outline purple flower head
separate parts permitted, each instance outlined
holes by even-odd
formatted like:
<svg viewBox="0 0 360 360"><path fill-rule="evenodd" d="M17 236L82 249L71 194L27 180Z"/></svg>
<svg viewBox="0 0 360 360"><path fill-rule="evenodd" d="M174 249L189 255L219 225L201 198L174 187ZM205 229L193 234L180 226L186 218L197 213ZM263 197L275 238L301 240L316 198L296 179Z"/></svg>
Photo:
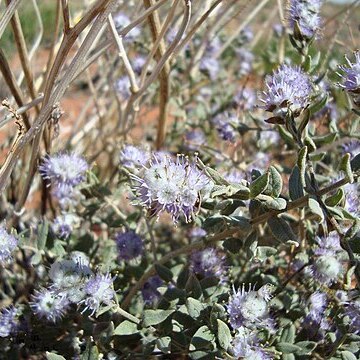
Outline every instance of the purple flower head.
<svg viewBox="0 0 360 360"><path fill-rule="evenodd" d="M119 259L124 260L130 260L134 259L138 257L142 254L143 250L143 241L134 231L129 231L124 233L118 233L115 238L117 246Z"/></svg>
<svg viewBox="0 0 360 360"><path fill-rule="evenodd" d="M17 331L19 323L17 318L18 316L18 310L13 306L8 307L10 308L5 308L1 309L0 318L0 337L7 337L14 334Z"/></svg>
<svg viewBox="0 0 360 360"><path fill-rule="evenodd" d="M330 285L338 280L343 271L342 265L335 255L331 255L329 254L322 255L316 258L311 266L307 270L316 280L325 285Z"/></svg>
<svg viewBox="0 0 360 360"><path fill-rule="evenodd" d="M270 299L269 291L267 286L261 288L257 291L253 290L245 291L245 286L243 285L236 293L235 289L233 294L230 298L229 303L227 306L227 310L229 314L231 326L235 329L242 327L246 327L250 329L267 329L270 331L274 331L274 322L270 315L268 302Z"/></svg>
<svg viewBox="0 0 360 360"><path fill-rule="evenodd" d="M57 236L61 239L67 239L71 234L73 230L73 226L78 222L78 217L72 214L63 214L56 217L52 225L52 229Z"/></svg>
<svg viewBox="0 0 360 360"><path fill-rule="evenodd" d="M244 43L248 43L252 41L254 37L254 34L250 27L246 27L240 32L240 36Z"/></svg>
<svg viewBox="0 0 360 360"><path fill-rule="evenodd" d="M342 75L338 74L343 78L343 82L340 86L346 90L347 91L353 94L360 94L360 51L358 51L354 53L355 57L355 62L351 63L349 59L345 56L348 66L343 66L345 65L340 66L340 69L345 73Z"/></svg>
<svg viewBox="0 0 360 360"><path fill-rule="evenodd" d="M53 283L52 287L57 290L66 291L70 288L73 288L82 285L92 277L93 273L89 266L88 260L85 256L85 258L80 258L65 260L60 260L53 263L50 268L49 273L49 277Z"/></svg>
<svg viewBox="0 0 360 360"><path fill-rule="evenodd" d="M132 174L132 178L138 183L135 189L139 202L145 207L150 208L153 215L157 215L164 211L172 215L173 220L175 223L182 214L189 223L199 208L199 201L202 196L207 196L212 187L212 182L204 173L197 168L196 159L190 163L188 158L182 155L178 155L175 162L171 157L165 157L161 159L154 155L149 167L144 169L144 172L139 176Z"/></svg>
<svg viewBox="0 0 360 360"><path fill-rule="evenodd" d="M81 193L80 189L71 185L64 183L60 183L62 184L57 184L53 187L51 192L53 196L58 202L61 209L66 210L76 206L84 196Z"/></svg>
<svg viewBox="0 0 360 360"><path fill-rule="evenodd" d="M55 322L63 317L69 306L69 302L65 295L61 293L47 289L43 289L40 291L36 291L33 297L33 301L30 305L35 315L48 321Z"/></svg>
<svg viewBox="0 0 360 360"><path fill-rule="evenodd" d="M321 322L324 316L324 314L328 304L327 296L326 294L319 291L315 291L309 298L307 303L308 303L309 312L308 315L309 318L319 323Z"/></svg>
<svg viewBox="0 0 360 360"><path fill-rule="evenodd" d="M351 330L356 334L360 333L360 300L359 298L354 300L349 300L345 305L345 316L349 317L350 326Z"/></svg>
<svg viewBox="0 0 360 360"><path fill-rule="evenodd" d="M131 92L130 87L131 86L129 77L126 75L117 79L115 83L115 89L117 93L122 99L122 100L126 100L131 96Z"/></svg>
<svg viewBox="0 0 360 360"><path fill-rule="evenodd" d="M204 144L206 142L206 138L204 133L201 129L197 128L197 129L190 130L185 133L185 141L187 149L192 151L197 150L198 150L200 146Z"/></svg>
<svg viewBox="0 0 360 360"><path fill-rule="evenodd" d="M254 90L254 89L248 87L244 87L238 91L234 97L234 100L237 107L241 110L246 111L250 111L254 109L256 101L256 94Z"/></svg>
<svg viewBox="0 0 360 360"><path fill-rule="evenodd" d="M260 151L259 151L255 154L254 159L247 167L247 172L250 173L253 169L257 169L258 170L263 171L269 166L271 159L270 155L267 153Z"/></svg>
<svg viewBox="0 0 360 360"><path fill-rule="evenodd" d="M193 239L198 239L206 236L207 234L207 232L203 229L199 227L193 227L189 232L189 237Z"/></svg>
<svg viewBox="0 0 360 360"><path fill-rule="evenodd" d="M216 116L212 121L216 128L221 139L234 143L237 135L236 126L238 125L239 121L238 117L230 113L226 112L225 112Z"/></svg>
<svg viewBox="0 0 360 360"><path fill-rule="evenodd" d="M224 175L224 179L230 183L235 184L240 184L242 180L246 178L246 174L242 171L235 168L232 169Z"/></svg>
<svg viewBox="0 0 360 360"><path fill-rule="evenodd" d="M245 48L242 47L238 49L237 48L236 53L239 63L239 75L246 75L250 73L252 69L253 65L254 57L253 53L249 50Z"/></svg>
<svg viewBox="0 0 360 360"><path fill-rule="evenodd" d="M350 153L350 154L352 158L359 154L360 152L360 140L356 139L354 139L345 144L343 146L344 153Z"/></svg>
<svg viewBox="0 0 360 360"><path fill-rule="evenodd" d="M280 136L278 132L279 131L274 131L271 129L267 130L265 130L260 132L260 137L258 141L258 144L261 149L266 149L272 146L276 146L279 144L280 140Z"/></svg>
<svg viewBox="0 0 360 360"><path fill-rule="evenodd" d="M359 191L359 187L358 183L354 183L352 184L348 184L344 186L344 190L346 195L345 206L345 210L349 212L352 216L359 217L360 215L360 208Z"/></svg>
<svg viewBox="0 0 360 360"><path fill-rule="evenodd" d="M121 12L118 12L113 18L116 29L119 31L128 26L131 22L130 18L125 14ZM135 40L140 36L140 29L137 27L132 28L129 33L125 35L125 39L129 42L131 42Z"/></svg>
<svg viewBox="0 0 360 360"><path fill-rule="evenodd" d="M146 304L153 304L159 299L161 295L159 291L156 289L159 287L163 284L163 282L159 276L155 274L155 276L149 278L141 290L142 296L145 303Z"/></svg>
<svg viewBox="0 0 360 360"><path fill-rule="evenodd" d="M125 145L120 153L120 163L124 166L130 168L135 168L144 166L150 159L150 154L146 151L138 147L131 145Z"/></svg>
<svg viewBox="0 0 360 360"><path fill-rule="evenodd" d="M18 240L12 235L7 232L4 226L0 225L0 264L3 265L8 262L11 261L12 257L11 255L13 251L14 251L18 244Z"/></svg>
<svg viewBox="0 0 360 360"><path fill-rule="evenodd" d="M73 187L80 184L81 182L85 180L85 172L88 170L89 166L84 158L74 153L58 153L51 156L46 156L42 163L39 167L39 170L43 178L50 180L53 184L57 185L61 185L65 184Z"/></svg>
<svg viewBox="0 0 360 360"><path fill-rule="evenodd" d="M209 76L212 81L216 80L217 77L220 70L220 65L218 60L214 58L210 57L204 55L200 62L199 69L209 75Z"/></svg>
<svg viewBox="0 0 360 360"><path fill-rule="evenodd" d="M219 251L213 248L209 248L204 250L195 252L191 255L190 266L191 270L195 273L200 275L204 277L210 277L214 276L219 278L221 283L223 283L227 280L225 262L225 255Z"/></svg>
<svg viewBox="0 0 360 360"><path fill-rule="evenodd" d="M281 37L285 32L285 28L284 27L281 23L277 23L273 25L273 30L275 34L277 37Z"/></svg>
<svg viewBox="0 0 360 360"><path fill-rule="evenodd" d="M247 360L271 360L272 358L261 346L255 332L244 327L240 327L232 342L232 351L236 358L239 358Z"/></svg>
<svg viewBox="0 0 360 360"><path fill-rule="evenodd" d="M297 22L301 33L304 38L309 38L313 37L317 33L320 28L321 24L321 20L319 16L319 12L322 4L322 0L311 0L313 1L305 0L290 0L289 17L289 25L291 29L294 29L295 23Z"/></svg>
<svg viewBox="0 0 360 360"><path fill-rule="evenodd" d="M265 103L265 109L268 111L273 112L275 116L282 116L286 113L288 108L294 113L298 113L308 105L310 96L312 91L312 85L309 76L300 69L300 67L294 66L289 66L284 64L274 71L272 75L266 77L265 82L267 89L268 90L264 92L265 98L261 100Z"/></svg>
<svg viewBox="0 0 360 360"><path fill-rule="evenodd" d="M142 56L138 56L134 58L133 63L133 68L134 72L138 75L141 75L142 69L146 62L146 58Z"/></svg>
<svg viewBox="0 0 360 360"><path fill-rule="evenodd" d="M314 250L315 255L321 256L322 255L327 255L325 254L333 255L337 252L342 251L342 249L340 245L340 239L338 234L334 231L331 231L327 237L325 237L317 238L318 247Z"/></svg>
<svg viewBox="0 0 360 360"><path fill-rule="evenodd" d="M83 312L87 310L92 310L91 315L92 315L99 310L101 304L104 303L110 306L115 295L115 292L113 288L113 284L114 278L110 278L110 274L97 274L91 277L85 285L84 289L86 294L86 296L83 302L85 305Z"/></svg>

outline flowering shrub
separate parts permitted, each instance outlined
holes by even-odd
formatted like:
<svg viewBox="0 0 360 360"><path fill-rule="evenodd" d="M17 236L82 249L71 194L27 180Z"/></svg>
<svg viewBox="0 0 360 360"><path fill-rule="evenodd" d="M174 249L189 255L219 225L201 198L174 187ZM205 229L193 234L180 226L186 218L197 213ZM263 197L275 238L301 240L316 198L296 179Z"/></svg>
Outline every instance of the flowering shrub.
<svg viewBox="0 0 360 360"><path fill-rule="evenodd" d="M359 199L360 147L360 54L355 31L348 32L360 11L355 2L345 11L323 1L290 0L286 6L280 1L185 1L147 0L142 1L100 0L90 2L54 1L52 42L44 46L41 31L36 39L28 39L19 16L30 9L42 26L38 0L21 8L16 0L1 3L0 31L14 32L13 52L9 54L0 49L0 68L5 86L0 117L3 159L0 170L1 209L0 240L1 303L0 318L0 358L9 359L236 359L277 360L310 359L352 360L360 358L360 203ZM46 53L44 66L33 66L41 57Z"/></svg>

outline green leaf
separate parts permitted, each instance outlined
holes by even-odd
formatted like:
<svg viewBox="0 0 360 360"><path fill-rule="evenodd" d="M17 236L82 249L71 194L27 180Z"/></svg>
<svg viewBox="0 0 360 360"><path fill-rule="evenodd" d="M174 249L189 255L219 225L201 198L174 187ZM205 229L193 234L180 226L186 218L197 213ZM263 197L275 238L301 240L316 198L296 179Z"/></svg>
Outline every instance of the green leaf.
<svg viewBox="0 0 360 360"><path fill-rule="evenodd" d="M160 309L154 310L150 309L148 310L144 310L143 319L143 324L145 327L159 324L166 320L175 310L164 310Z"/></svg>
<svg viewBox="0 0 360 360"><path fill-rule="evenodd" d="M189 277L189 270L187 266L184 266L184 267L179 274L177 280L176 284L178 288L182 289L185 288L187 282Z"/></svg>
<svg viewBox="0 0 360 360"><path fill-rule="evenodd" d="M287 204L286 200L282 198L278 198L274 199L271 197L266 198L268 199L262 198L261 199L261 200L265 200L263 204L269 209L278 210L282 210L286 209L287 205ZM258 195L261 196L265 196L263 195Z"/></svg>
<svg viewBox="0 0 360 360"><path fill-rule="evenodd" d="M306 166L306 162L308 151L308 150L307 146L305 146L299 151L297 165L299 169L300 177L300 181L303 188L306 186L305 178Z"/></svg>
<svg viewBox="0 0 360 360"><path fill-rule="evenodd" d="M206 218L206 219L203 224L202 228L208 232L214 232L214 233L223 231L226 226L226 217L221 215L216 215Z"/></svg>
<svg viewBox="0 0 360 360"><path fill-rule="evenodd" d="M48 223L47 219L44 218L43 221L39 227L39 231L37 239L37 246L38 250L43 250L45 247L47 239L49 227L49 223Z"/></svg>
<svg viewBox="0 0 360 360"><path fill-rule="evenodd" d="M41 252L36 252L36 253L32 255L31 260L31 265L33 265L34 266L39 264L42 260L42 256Z"/></svg>
<svg viewBox="0 0 360 360"><path fill-rule="evenodd" d="M309 197L308 201L308 205L310 210L312 214L316 215L316 220L320 223L322 223L324 220L324 214L322 209L320 205L317 200L311 197Z"/></svg>
<svg viewBox="0 0 360 360"><path fill-rule="evenodd" d="M189 349L191 351L202 349L210 349L210 350L214 349L215 345L215 337L214 335L206 325L205 325L201 327L200 327L192 337Z"/></svg>
<svg viewBox="0 0 360 360"><path fill-rule="evenodd" d="M267 188L269 181L270 174L267 171L266 173L257 178L256 180L251 183L249 188L250 190L250 198L254 198L260 194Z"/></svg>
<svg viewBox="0 0 360 360"><path fill-rule="evenodd" d="M166 282L171 282L173 277L173 275L170 269L169 269L163 265L159 264L155 264L155 269L160 278L164 280Z"/></svg>
<svg viewBox="0 0 360 360"><path fill-rule="evenodd" d="M333 207L337 205L343 200L344 196L344 190L341 188L339 188L335 194L325 199L325 204L329 206Z"/></svg>
<svg viewBox="0 0 360 360"><path fill-rule="evenodd" d="M217 319L217 336L219 343L219 344L223 349L227 351L231 343L232 338L231 333L226 323L219 319Z"/></svg>
<svg viewBox="0 0 360 360"><path fill-rule="evenodd" d="M83 360L98 360L99 358L99 354L98 349L96 345L92 345L92 342L89 340L87 343L86 349L85 349L84 353L81 354L80 359Z"/></svg>
<svg viewBox="0 0 360 360"><path fill-rule="evenodd" d="M344 171L345 174L350 183L352 183L354 182L354 178L350 161L351 155L348 153L346 153L341 160L340 163L339 169L343 171Z"/></svg>
<svg viewBox="0 0 360 360"><path fill-rule="evenodd" d="M354 354L349 351L341 351L341 356L342 360L357 360L357 358Z"/></svg>
<svg viewBox="0 0 360 360"><path fill-rule="evenodd" d="M272 217L268 220L268 224L269 226L271 231L275 238L284 243L288 241L294 242L298 244L298 239L297 237L290 226L283 218L277 217Z"/></svg>
<svg viewBox="0 0 360 360"><path fill-rule="evenodd" d="M289 354L297 353L297 352L302 350L301 347L300 347L296 345L284 342L280 342L276 345L276 349L282 352L282 353Z"/></svg>
<svg viewBox="0 0 360 360"><path fill-rule="evenodd" d="M295 200L299 198L304 196L304 192L303 187L301 181L301 176L300 171L298 166L295 166L293 169L289 179L289 193L291 200Z"/></svg>
<svg viewBox="0 0 360 360"><path fill-rule="evenodd" d="M295 345L301 348L299 349L301 350L296 351L296 354L299 355L307 355L311 354L314 349L316 348L317 344L316 342L310 341L300 341L302 342L297 342Z"/></svg>
<svg viewBox="0 0 360 360"><path fill-rule="evenodd" d="M171 338L168 336L163 337L159 338L156 340L157 346L160 350L161 351L165 354L170 354L171 348Z"/></svg>
<svg viewBox="0 0 360 360"><path fill-rule="evenodd" d="M203 303L198 300L191 297L189 297L186 301L186 307L189 314L193 319L197 319L207 307L207 305Z"/></svg>
<svg viewBox="0 0 360 360"><path fill-rule="evenodd" d="M117 335L121 336L132 335L138 333L139 331L137 328L137 324L134 323L128 320L125 320L119 324L115 329L113 333L113 335Z"/></svg>
<svg viewBox="0 0 360 360"><path fill-rule="evenodd" d="M360 153L356 155L351 161L351 167L353 172L356 172L360 170Z"/></svg>
<svg viewBox="0 0 360 360"><path fill-rule="evenodd" d="M202 288L200 283L196 276L194 274L190 274L190 275L186 284L185 289L189 295L190 295L195 298L200 298L202 294Z"/></svg>
<svg viewBox="0 0 360 360"><path fill-rule="evenodd" d="M337 133L332 133L325 135L321 136L317 136L312 138L317 147L319 147L323 146L327 144L331 144L337 137L338 136Z"/></svg>
<svg viewBox="0 0 360 360"><path fill-rule="evenodd" d="M291 323L290 323L284 328L283 328L280 339L282 343L283 342L293 344L295 339L296 329L295 325Z"/></svg>
<svg viewBox="0 0 360 360"><path fill-rule="evenodd" d="M55 353L50 352L46 352L46 354L47 360L66 360L63 356L55 354Z"/></svg>
<svg viewBox="0 0 360 360"><path fill-rule="evenodd" d="M276 254L277 252L278 251L274 248L266 246L258 246L256 249L256 253L255 258L262 262L266 260L271 256Z"/></svg>
<svg viewBox="0 0 360 360"><path fill-rule="evenodd" d="M278 171L274 166L270 166L269 171L268 169L269 177L268 184L266 189L264 192L265 194L276 198L281 194L283 183L282 177Z"/></svg>
<svg viewBox="0 0 360 360"><path fill-rule="evenodd" d="M327 103L328 99L328 95L327 94L323 96L319 99L319 100L310 106L309 107L308 109L310 113L310 115L314 114L324 108Z"/></svg>

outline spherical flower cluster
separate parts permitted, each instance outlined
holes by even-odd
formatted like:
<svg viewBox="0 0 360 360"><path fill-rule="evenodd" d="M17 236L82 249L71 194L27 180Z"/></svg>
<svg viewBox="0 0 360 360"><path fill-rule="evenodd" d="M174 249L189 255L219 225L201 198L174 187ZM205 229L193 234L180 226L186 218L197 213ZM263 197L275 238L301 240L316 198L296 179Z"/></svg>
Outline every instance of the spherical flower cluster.
<svg viewBox="0 0 360 360"><path fill-rule="evenodd" d="M110 305L115 293L112 286L113 280L110 275L94 274L89 267L89 260L86 255L80 252L72 252L69 259L59 260L52 264L49 273L49 277L52 282L49 287L36 292L34 296L31 305L34 313L39 317L54 322L60 319L66 312L71 304L84 304L85 308L83 312L90 309L93 315L97 311L102 303Z"/></svg>
<svg viewBox="0 0 360 360"><path fill-rule="evenodd" d="M297 23L300 30L302 36L308 39L314 36L318 31L320 29L321 21L319 14L322 3L322 0L314 0L310 1L306 0L291 0L290 4L289 13L289 25L291 29L294 29L295 23Z"/></svg>
<svg viewBox="0 0 360 360"><path fill-rule="evenodd" d="M120 163L125 167L135 169L133 168L138 168L144 166L150 159L150 154L146 151L139 147L133 145L129 145L129 144L124 146L120 153Z"/></svg>
<svg viewBox="0 0 360 360"><path fill-rule="evenodd" d="M121 12L118 12L113 18L116 29L119 31L126 27L126 26L130 25L131 21L129 17L125 14ZM129 42L131 42L135 40L140 36L140 29L137 27L135 27L131 29L129 33L125 35L125 39Z"/></svg>
<svg viewBox="0 0 360 360"><path fill-rule="evenodd" d="M236 50L236 51L239 67L238 72L239 70L239 75L246 75L250 73L252 69L254 60L254 56L252 52L246 48L242 47Z"/></svg>
<svg viewBox="0 0 360 360"><path fill-rule="evenodd" d="M345 303L345 311L344 315L348 318L350 325L351 330L356 334L360 333L360 299L358 298L354 300L350 300Z"/></svg>
<svg viewBox="0 0 360 360"><path fill-rule="evenodd" d="M246 174L242 171L238 169L234 168L224 174L224 179L230 183L231 184L240 184L243 179L246 179Z"/></svg>
<svg viewBox="0 0 360 360"><path fill-rule="evenodd" d="M249 111L253 110L256 102L256 95L255 91L251 88L247 87L243 87L238 91L234 97L234 101L236 105L239 110L248 111Z"/></svg>
<svg viewBox="0 0 360 360"><path fill-rule="evenodd" d="M346 90L352 97L355 105L360 106L360 51L356 51L354 55L355 55L355 62L351 63L349 59L345 56L348 66L340 66L340 68L344 74L338 74L343 78L343 82L340 86Z"/></svg>
<svg viewBox="0 0 360 360"><path fill-rule="evenodd" d="M311 266L307 270L316 280L325 285L329 285L333 283L338 280L343 271L343 267L340 261L340 257L342 254L342 249L341 249L338 235L334 232L331 232L327 238L321 238L317 239L318 247L314 251L315 257Z"/></svg>
<svg viewBox="0 0 360 360"><path fill-rule="evenodd" d="M199 65L200 70L209 75L210 79L214 81L217 77L220 70L220 65L218 60L212 57L208 56L204 56L200 61L200 67Z"/></svg>
<svg viewBox="0 0 360 360"><path fill-rule="evenodd" d="M237 133L236 128L239 122L239 120L237 116L232 114L232 113L225 112L216 116L212 121L215 126L218 133L221 139L232 142L233 143L235 142Z"/></svg>
<svg viewBox="0 0 360 360"><path fill-rule="evenodd" d="M18 314L18 310L13 306L8 307L10 308L4 308L1 310L0 317L0 337L7 337L14 334L16 332L19 323L17 318Z"/></svg>
<svg viewBox="0 0 360 360"><path fill-rule="evenodd" d="M213 248L208 248L201 251L196 251L191 255L190 266L191 270L196 274L198 274L204 277L210 277L214 276L219 278L221 283L224 283L227 279L226 274L225 259L225 255L219 251Z"/></svg>
<svg viewBox="0 0 360 360"><path fill-rule="evenodd" d="M142 254L143 250L143 241L134 231L128 231L124 233L118 233L115 238L116 243L118 251L118 256L120 260L130 260L134 259L138 257Z"/></svg>
<svg viewBox="0 0 360 360"><path fill-rule="evenodd" d="M143 173L138 175L132 174L132 178L138 183L135 187L137 198L142 205L150 209L153 215L158 214L165 211L172 215L173 221L176 222L182 213L185 218L188 223L194 215L199 209L200 202L202 196L207 196L212 187L212 183L208 177L196 167L196 159L191 163L187 157L178 154L176 161L167 156L160 158L155 154L150 162L149 167L144 168Z"/></svg>
<svg viewBox="0 0 360 360"><path fill-rule="evenodd" d="M84 289L86 294L85 298L83 301L85 305L84 311L88 310L92 310L91 316L92 315L99 310L101 304L104 303L110 306L115 295L115 292L113 288L113 284L114 278L110 278L110 274L98 274L91 277L85 285Z"/></svg>
<svg viewBox="0 0 360 360"><path fill-rule="evenodd" d="M52 229L57 236L61 239L67 239L71 234L73 230L73 226L78 222L78 219L75 215L71 214L63 214L56 217L52 225Z"/></svg>
<svg viewBox="0 0 360 360"><path fill-rule="evenodd" d="M350 154L352 158L359 154L360 152L360 140L356 139L352 139L354 140L351 140L347 143L343 145L344 154L345 153L350 153Z"/></svg>
<svg viewBox="0 0 360 360"><path fill-rule="evenodd" d="M140 76L143 68L146 62L146 58L143 56L139 56L135 57L132 63L132 66L135 73Z"/></svg>
<svg viewBox="0 0 360 360"><path fill-rule="evenodd" d="M131 92L130 87L131 86L129 77L126 75L117 79L114 86L117 93L121 98L122 100L126 100L131 96Z"/></svg>
<svg viewBox="0 0 360 360"><path fill-rule="evenodd" d="M63 317L70 304L68 300L65 295L61 293L59 294L49 289L43 289L40 291L36 291L33 297L33 302L30 304L33 311L39 318L43 318L51 322L55 322Z"/></svg>
<svg viewBox="0 0 360 360"><path fill-rule="evenodd" d="M326 331L330 329L330 325L325 315L325 311L328 304L327 295L319 291L315 291L308 299L307 304L308 312L303 322L303 327L308 333L310 338L317 339L321 338L325 335Z"/></svg>
<svg viewBox="0 0 360 360"><path fill-rule="evenodd" d="M259 147L263 150L275 145L278 145L280 140L280 136L278 132L279 131L273 131L273 129L264 129L264 130L260 132L260 134L258 142Z"/></svg>
<svg viewBox="0 0 360 360"><path fill-rule="evenodd" d="M185 133L185 144L187 149L191 151L197 150L206 142L206 138L204 133L201 129L197 128L199 129L190 130Z"/></svg>
<svg viewBox="0 0 360 360"><path fill-rule="evenodd" d="M300 67L294 66L290 66L283 64L270 76L267 76L265 80L267 91L264 92L265 96L262 100L265 104L265 109L268 111L273 112L275 116L283 116L289 108L295 115L297 114L308 105L310 96L312 91L312 85L309 76L300 69Z"/></svg>
<svg viewBox="0 0 360 360"><path fill-rule="evenodd" d="M235 290L231 297L227 306L227 310L230 318L230 323L233 328L236 329L243 327L250 329L266 329L270 331L274 331L274 322L270 315L269 311L270 289L268 285L264 286L257 291L253 290L245 291L245 286L244 286L236 292Z"/></svg>
<svg viewBox="0 0 360 360"><path fill-rule="evenodd" d="M220 69L220 64L218 60L215 55L216 55L221 46L220 38L216 37L210 41L208 42L204 53L202 58L201 58L199 66L200 70L208 74L211 80L214 81L217 77L219 73Z"/></svg>
<svg viewBox="0 0 360 360"><path fill-rule="evenodd" d="M206 236L207 234L207 232L203 229L199 227L193 227L189 232L189 237L192 239L198 239Z"/></svg>
<svg viewBox="0 0 360 360"><path fill-rule="evenodd" d="M74 153L59 153L51 156L47 156L39 167L39 170L43 178L50 181L53 186L53 194L58 200L60 205L63 209L76 204L80 197L81 196L77 187L81 182L85 181L85 172L88 170L89 166L84 158Z"/></svg>
<svg viewBox="0 0 360 360"><path fill-rule="evenodd" d="M355 217L359 217L360 215L360 208L359 191L359 187L358 183L354 183L352 184L348 184L344 186L344 190L346 195L345 202L345 210Z"/></svg>
<svg viewBox="0 0 360 360"><path fill-rule="evenodd" d="M236 334L232 342L232 351L236 358L240 358L246 360L271 360L272 358L260 345L259 340L254 332L246 328L242 327L238 329Z"/></svg>
<svg viewBox="0 0 360 360"><path fill-rule="evenodd" d="M46 157L43 161L41 165L39 166L39 170L42 175L44 179L50 180L53 184L58 185L64 184L69 185L73 187L80 184L85 178L84 174L88 170L89 166L85 159L78 155L74 153L69 154L65 153L59 153L54 155Z"/></svg>
<svg viewBox="0 0 360 360"><path fill-rule="evenodd" d="M157 275L150 277L145 283L142 289L141 290L142 296L145 303L146 304L153 304L159 299L161 295L159 291L157 290L163 283L162 279Z"/></svg>
<svg viewBox="0 0 360 360"><path fill-rule="evenodd" d="M18 244L18 242L16 238L12 235L7 232L4 226L0 226L0 264L5 264L5 263L10 261L12 257L11 255L13 251L14 251Z"/></svg>

